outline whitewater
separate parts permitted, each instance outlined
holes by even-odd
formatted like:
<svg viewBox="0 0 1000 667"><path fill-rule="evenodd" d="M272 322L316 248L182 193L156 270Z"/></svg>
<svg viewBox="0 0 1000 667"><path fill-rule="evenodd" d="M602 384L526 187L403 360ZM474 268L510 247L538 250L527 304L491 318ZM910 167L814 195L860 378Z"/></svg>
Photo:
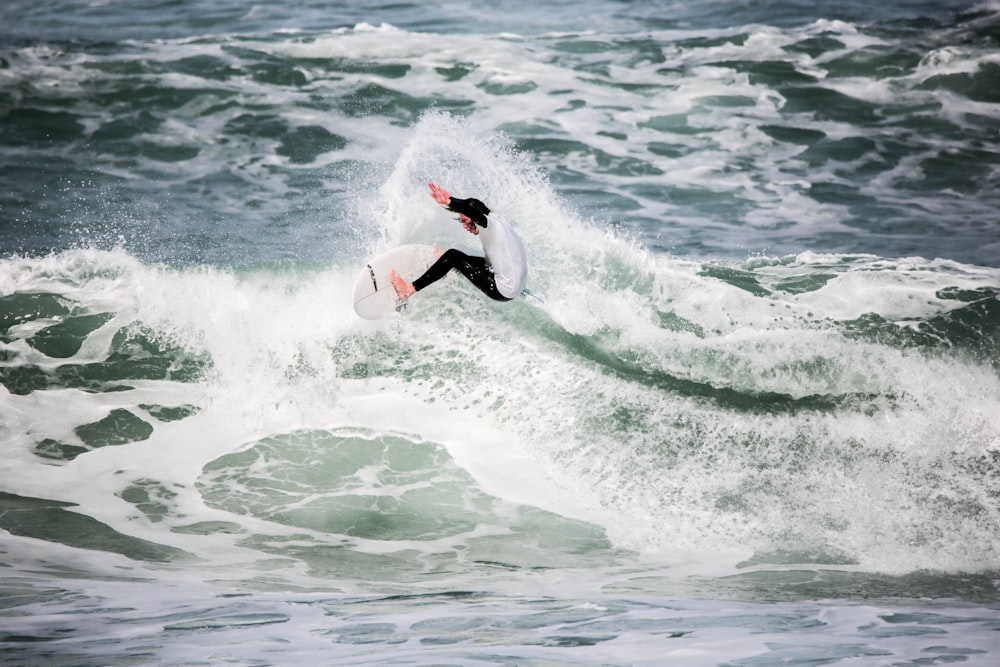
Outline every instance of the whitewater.
<svg viewBox="0 0 1000 667"><path fill-rule="evenodd" d="M1000 646L1000 264L997 260L997 11L994 4L848 3L835 11L787 2L759 6L705 3L502 3L495 9L287 3L283 9L191 1L143 8L136 3L45 2L0 11L0 518L0 665L542 665L995 664ZM482 200L512 223L526 243L533 298L493 303L456 274L415 296L404 313L375 322L354 315L349 294L366 258L400 244L425 243L477 252L477 244L427 194L428 181Z"/></svg>

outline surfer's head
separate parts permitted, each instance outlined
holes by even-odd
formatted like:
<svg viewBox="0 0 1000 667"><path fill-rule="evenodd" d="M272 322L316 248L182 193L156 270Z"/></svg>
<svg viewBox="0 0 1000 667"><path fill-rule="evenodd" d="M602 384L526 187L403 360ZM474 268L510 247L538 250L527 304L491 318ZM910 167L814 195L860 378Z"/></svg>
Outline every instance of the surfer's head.
<svg viewBox="0 0 1000 667"><path fill-rule="evenodd" d="M469 218L481 227L486 227L488 223L487 217L491 210L481 201L475 198L459 199L452 197L447 208L452 211L464 215Z"/></svg>

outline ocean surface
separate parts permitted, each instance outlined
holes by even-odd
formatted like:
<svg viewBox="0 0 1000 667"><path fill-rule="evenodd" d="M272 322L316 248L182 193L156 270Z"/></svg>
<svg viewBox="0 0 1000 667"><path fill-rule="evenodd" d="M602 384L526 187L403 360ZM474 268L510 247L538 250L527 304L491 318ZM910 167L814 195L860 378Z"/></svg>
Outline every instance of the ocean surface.
<svg viewBox="0 0 1000 667"><path fill-rule="evenodd" d="M0 664L5 666L346 665L975 665L1000 665L1000 2L984 1L625 0L389 2L186 0L7 0L0 5ZM415 296L405 312L374 322L356 317L349 294L367 257L403 243L477 249L478 243L429 197L428 181L485 201L524 237L532 298L497 304L454 275Z"/></svg>

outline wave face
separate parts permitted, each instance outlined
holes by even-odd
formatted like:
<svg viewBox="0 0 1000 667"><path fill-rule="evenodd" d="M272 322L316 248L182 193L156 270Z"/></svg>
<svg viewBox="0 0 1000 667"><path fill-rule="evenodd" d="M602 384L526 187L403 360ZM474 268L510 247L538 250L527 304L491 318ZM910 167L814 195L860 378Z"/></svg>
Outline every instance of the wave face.
<svg viewBox="0 0 1000 667"><path fill-rule="evenodd" d="M506 1L489 10L453 2L450 9L285 3L300 14L237 3L167 3L144 11L130 3L39 3L0 13L0 446L0 594L5 610L0 650L25 664L324 664L332 653L341 664L658 664L666 655L688 664L995 662L1000 573L1000 269L997 261L996 6L909 2L841 7L836 15L797 3L590 3L586 20ZM348 295L365 257L406 242L478 249L427 193L428 180L485 201L525 238L533 298L496 305L455 275L418 294L401 315L372 323L354 316Z"/></svg>

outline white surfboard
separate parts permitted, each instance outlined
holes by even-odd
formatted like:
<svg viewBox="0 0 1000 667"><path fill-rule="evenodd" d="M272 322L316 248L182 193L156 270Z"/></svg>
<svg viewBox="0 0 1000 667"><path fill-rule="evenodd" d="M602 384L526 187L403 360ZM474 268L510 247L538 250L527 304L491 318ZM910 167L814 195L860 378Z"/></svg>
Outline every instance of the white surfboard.
<svg viewBox="0 0 1000 667"><path fill-rule="evenodd" d="M392 312L402 310L407 302L398 298L389 278L390 269L394 269L405 279L410 282L419 277L436 259L433 246L414 244L397 247L377 256L369 261L359 274L354 286L353 299L355 312L361 317L367 319L379 319Z"/></svg>

